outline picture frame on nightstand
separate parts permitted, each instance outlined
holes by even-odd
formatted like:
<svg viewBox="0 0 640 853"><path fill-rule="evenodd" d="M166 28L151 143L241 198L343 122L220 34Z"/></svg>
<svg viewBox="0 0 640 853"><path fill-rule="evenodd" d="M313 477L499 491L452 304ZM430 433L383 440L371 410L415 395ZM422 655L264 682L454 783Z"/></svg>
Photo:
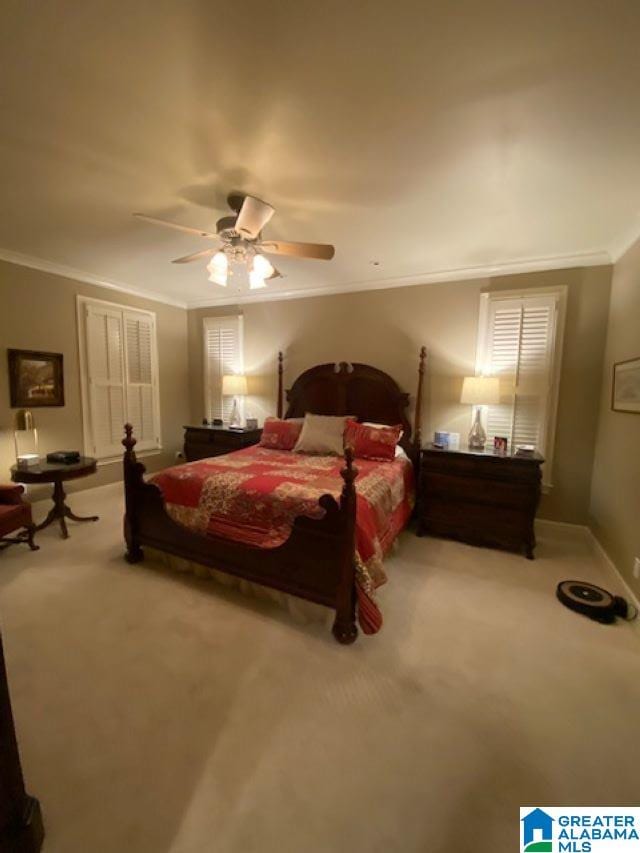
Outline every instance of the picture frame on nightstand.
<svg viewBox="0 0 640 853"><path fill-rule="evenodd" d="M493 448L495 455L505 456L508 451L508 437L496 436L494 437Z"/></svg>

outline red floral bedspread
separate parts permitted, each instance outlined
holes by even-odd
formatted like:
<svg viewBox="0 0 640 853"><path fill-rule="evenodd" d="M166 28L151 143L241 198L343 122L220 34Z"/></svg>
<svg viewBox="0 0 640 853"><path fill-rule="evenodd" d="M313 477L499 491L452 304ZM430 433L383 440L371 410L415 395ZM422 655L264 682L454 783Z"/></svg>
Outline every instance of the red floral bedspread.
<svg viewBox="0 0 640 853"><path fill-rule="evenodd" d="M328 493L338 499L343 485L340 471L344 466L344 459L333 456L313 456L255 446L217 457L169 468L150 478L162 491L169 515L177 522L197 532L215 535L265 548L280 546L289 537L295 517L302 515L319 519L325 512L318 504L319 497ZM375 589L386 581L382 558L407 522L414 503L414 481L412 465L405 455L386 462L357 459L356 554L359 623L365 633L375 633L382 626L382 616L375 601Z"/></svg>

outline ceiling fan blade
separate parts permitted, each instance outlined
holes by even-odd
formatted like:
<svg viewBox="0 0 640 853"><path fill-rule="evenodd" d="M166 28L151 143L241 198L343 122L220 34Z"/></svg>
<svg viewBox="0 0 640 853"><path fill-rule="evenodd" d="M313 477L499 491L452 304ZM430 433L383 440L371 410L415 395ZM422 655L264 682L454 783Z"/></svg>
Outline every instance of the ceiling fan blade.
<svg viewBox="0 0 640 853"><path fill-rule="evenodd" d="M335 254L335 250L334 246L327 244L306 243L302 242L270 241L260 242L260 249L266 253L291 256L302 258L309 258L327 260L331 260Z"/></svg>
<svg viewBox="0 0 640 853"><path fill-rule="evenodd" d="M251 239L255 239L259 234L263 227L269 222L275 211L272 206L252 196L246 196L244 200L235 224L235 230L243 237Z"/></svg>
<svg viewBox="0 0 640 853"><path fill-rule="evenodd" d="M172 229L177 230L194 235L211 239L217 239L217 235L209 232L160 219L135 212L133 216L156 225L158 225Z"/></svg>
<svg viewBox="0 0 640 853"><path fill-rule="evenodd" d="M178 258L171 261L171 263L176 264L184 264L204 258L212 255L218 251L215 247L213 248L207 249Z"/></svg>

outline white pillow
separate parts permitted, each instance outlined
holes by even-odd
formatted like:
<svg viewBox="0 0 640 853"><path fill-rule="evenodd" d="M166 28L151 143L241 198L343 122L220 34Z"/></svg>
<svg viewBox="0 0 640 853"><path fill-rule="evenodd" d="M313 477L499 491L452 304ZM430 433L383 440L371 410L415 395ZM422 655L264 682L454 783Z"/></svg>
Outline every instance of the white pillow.
<svg viewBox="0 0 640 853"><path fill-rule="evenodd" d="M344 433L346 422L351 419L350 416L329 416L315 415L306 413L301 433L294 448L294 452L314 454L321 454L342 455L344 451Z"/></svg>

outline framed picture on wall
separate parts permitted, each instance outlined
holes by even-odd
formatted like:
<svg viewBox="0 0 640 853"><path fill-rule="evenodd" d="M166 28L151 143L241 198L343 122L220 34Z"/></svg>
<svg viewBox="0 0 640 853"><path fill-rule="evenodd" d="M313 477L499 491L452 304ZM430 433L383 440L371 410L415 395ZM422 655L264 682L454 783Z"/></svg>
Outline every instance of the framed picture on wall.
<svg viewBox="0 0 640 853"><path fill-rule="evenodd" d="M29 408L49 406L64 406L63 354L25 350L8 349L10 400L11 407L22 407Z"/></svg>
<svg viewBox="0 0 640 853"><path fill-rule="evenodd" d="M640 414L640 357L613 364L612 410L617 412L636 413Z"/></svg>

